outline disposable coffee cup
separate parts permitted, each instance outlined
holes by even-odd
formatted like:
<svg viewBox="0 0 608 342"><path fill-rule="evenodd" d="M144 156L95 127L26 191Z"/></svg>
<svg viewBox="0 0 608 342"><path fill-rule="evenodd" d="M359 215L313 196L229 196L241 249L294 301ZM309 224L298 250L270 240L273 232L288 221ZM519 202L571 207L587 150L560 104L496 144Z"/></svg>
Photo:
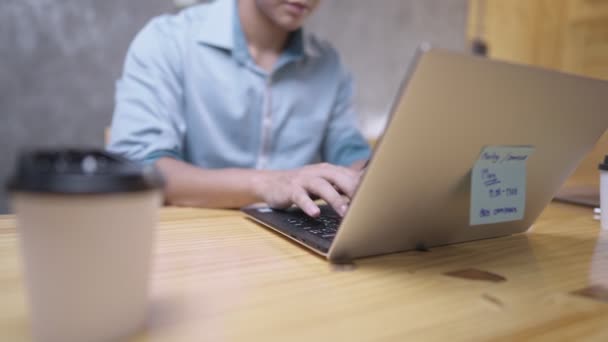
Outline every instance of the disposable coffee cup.
<svg viewBox="0 0 608 342"><path fill-rule="evenodd" d="M18 160L17 170L8 185L16 215L19 240L24 267L33 339L37 341L108 341L121 340L138 331L144 323L147 309L151 254L157 217L162 195L162 176L152 167L144 167L112 154L101 151L66 150L62 151L40 151L23 153Z"/></svg>
<svg viewBox="0 0 608 342"><path fill-rule="evenodd" d="M604 160L602 164L599 165L600 175L600 211L601 209L600 218L601 226L603 230L608 230L608 154Z"/></svg>

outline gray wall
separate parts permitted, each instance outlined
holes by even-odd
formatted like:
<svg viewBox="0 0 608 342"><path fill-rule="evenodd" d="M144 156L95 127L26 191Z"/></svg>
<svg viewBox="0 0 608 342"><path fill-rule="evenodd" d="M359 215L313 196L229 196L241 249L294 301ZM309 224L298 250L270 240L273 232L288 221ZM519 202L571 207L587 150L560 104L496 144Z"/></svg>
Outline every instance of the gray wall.
<svg viewBox="0 0 608 342"><path fill-rule="evenodd" d="M352 68L357 85L357 103L364 129L368 135L376 136L384 126L386 115L411 59L420 43L427 42L439 47L462 50L466 47L465 34L469 0L322 0L321 6L311 19L309 27L321 36L330 40L341 52L342 58Z"/></svg>
<svg viewBox="0 0 608 342"><path fill-rule="evenodd" d="M27 146L103 146L103 129L111 122L114 83L120 72L124 55L130 41L139 28L152 16L173 10L173 2L168 0L1 0L0 8L0 213L8 211L4 184L13 167L13 162L18 150ZM437 42L440 46L465 49L464 35L467 0L325 0L320 9L311 20L309 28L332 41L341 51L344 59L354 72L359 85L358 102L366 128L372 133L376 132L416 46L421 41Z"/></svg>
<svg viewBox="0 0 608 342"><path fill-rule="evenodd" d="M0 213L9 210L3 189L18 150L26 146L52 146L56 145L103 146L103 129L110 124L113 103L114 82L121 70L125 51L136 32L150 17L172 9L172 3L168 0L0 0L0 189Z"/></svg>

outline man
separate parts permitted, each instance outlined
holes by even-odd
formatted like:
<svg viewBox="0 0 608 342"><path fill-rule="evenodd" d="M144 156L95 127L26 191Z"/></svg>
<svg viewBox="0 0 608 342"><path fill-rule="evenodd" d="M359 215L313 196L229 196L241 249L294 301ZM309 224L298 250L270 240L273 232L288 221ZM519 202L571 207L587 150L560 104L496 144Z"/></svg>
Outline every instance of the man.
<svg viewBox="0 0 608 342"><path fill-rule="evenodd" d="M321 213L312 198L323 198L341 215L345 214L359 181L361 167L370 154L369 147L356 127L356 116L352 108L352 82L334 50L326 43L305 35L301 28L305 20L317 7L319 0L218 0L213 3L195 6L175 16L162 16L151 21L134 40L126 58L123 76L117 84L116 105L108 149L132 159L155 164L167 178L166 201L174 205L226 208L236 208L256 202L265 202L274 207L286 207L295 204L312 217Z"/></svg>

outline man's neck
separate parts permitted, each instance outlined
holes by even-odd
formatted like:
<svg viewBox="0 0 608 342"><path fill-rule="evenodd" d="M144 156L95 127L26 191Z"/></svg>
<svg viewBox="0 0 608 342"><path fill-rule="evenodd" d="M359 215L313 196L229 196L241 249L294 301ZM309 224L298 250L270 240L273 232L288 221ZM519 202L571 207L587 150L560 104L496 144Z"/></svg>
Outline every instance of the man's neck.
<svg viewBox="0 0 608 342"><path fill-rule="evenodd" d="M241 25L248 43L249 50L256 63L260 64L268 70L269 62L268 58L273 56L277 58L283 50L289 37L289 32L284 30L277 26L262 13L258 9L253 0L243 0L238 2L238 8Z"/></svg>

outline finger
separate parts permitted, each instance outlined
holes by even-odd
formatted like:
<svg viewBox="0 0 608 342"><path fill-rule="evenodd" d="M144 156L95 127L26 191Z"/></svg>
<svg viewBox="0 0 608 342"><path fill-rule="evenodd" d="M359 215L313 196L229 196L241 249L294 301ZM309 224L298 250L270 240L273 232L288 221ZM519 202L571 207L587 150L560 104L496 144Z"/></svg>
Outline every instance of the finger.
<svg viewBox="0 0 608 342"><path fill-rule="evenodd" d="M299 187L292 192L292 202L306 213L309 217L318 217L320 214L320 209L314 202L310 197L308 193L303 189L303 188Z"/></svg>
<svg viewBox="0 0 608 342"><path fill-rule="evenodd" d="M369 159L367 160L360 160L352 164L349 168L349 169L357 171L361 171L365 169L368 165L369 163Z"/></svg>
<svg viewBox="0 0 608 342"><path fill-rule="evenodd" d="M360 172L341 167L330 165L329 167L325 167L321 172L321 176L337 187L339 191L351 199L354 195L358 186L360 178Z"/></svg>
<svg viewBox="0 0 608 342"><path fill-rule="evenodd" d="M330 183L326 180L322 178L318 177L310 180L305 187L308 192L319 196L334 208L334 209L339 215L344 216L348 208L347 203L343 201L342 197Z"/></svg>

